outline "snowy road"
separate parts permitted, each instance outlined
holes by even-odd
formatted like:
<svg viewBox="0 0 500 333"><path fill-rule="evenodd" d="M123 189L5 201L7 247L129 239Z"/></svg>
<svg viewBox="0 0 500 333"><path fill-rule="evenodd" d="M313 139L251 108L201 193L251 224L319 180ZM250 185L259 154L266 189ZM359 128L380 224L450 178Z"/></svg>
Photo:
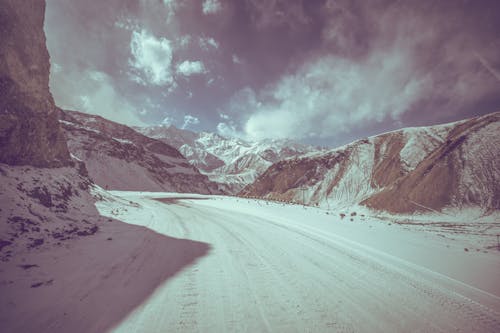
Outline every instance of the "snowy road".
<svg viewBox="0 0 500 333"><path fill-rule="evenodd" d="M441 275L397 257L332 232L306 220L309 215L301 212L298 207L272 209L265 207L260 212L236 199L200 200L170 200L164 203L134 194L121 194L125 199L139 203L140 207L120 206L115 203L101 203L100 212L130 223L143 225L162 234L209 243L212 251L161 285L149 299L137 308L115 328L114 332L326 332L449 332L453 331L474 332L500 332L500 298Z"/></svg>

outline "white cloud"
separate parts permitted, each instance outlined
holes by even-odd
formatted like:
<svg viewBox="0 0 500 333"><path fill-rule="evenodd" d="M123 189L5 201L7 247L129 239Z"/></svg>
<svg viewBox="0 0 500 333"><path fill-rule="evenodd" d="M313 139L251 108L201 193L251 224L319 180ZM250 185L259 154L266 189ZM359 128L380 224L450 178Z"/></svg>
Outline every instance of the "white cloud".
<svg viewBox="0 0 500 333"><path fill-rule="evenodd" d="M206 73L206 70L204 64L200 61L190 61L186 60L179 64L177 68L177 73L184 76L189 76L197 74L201 74Z"/></svg>
<svg viewBox="0 0 500 333"><path fill-rule="evenodd" d="M139 25L138 20L127 17L122 17L114 23L114 25L115 27L129 31L139 30L140 29Z"/></svg>
<svg viewBox="0 0 500 333"><path fill-rule="evenodd" d="M229 123L225 122L222 122L217 125L217 133L224 137L241 137L241 133L238 132L236 127L234 123L230 122Z"/></svg>
<svg viewBox="0 0 500 333"><path fill-rule="evenodd" d="M210 38L204 37L200 37L199 40L199 44L202 49L208 51L210 47L217 49L219 48L219 44L214 38L208 37Z"/></svg>
<svg viewBox="0 0 500 333"><path fill-rule="evenodd" d="M89 70L91 71L88 71L89 76L92 80L96 81L101 82L105 81L107 77L104 73L97 71Z"/></svg>
<svg viewBox="0 0 500 333"><path fill-rule="evenodd" d="M184 118L184 122L181 128L184 129L185 129L191 126L192 125L196 125L200 123L200 122L198 118L191 115L186 115Z"/></svg>
<svg viewBox="0 0 500 333"><path fill-rule="evenodd" d="M206 15L210 14L214 14L218 12L222 9L221 2L220 4L219 0L205 0L202 5L202 9L204 14Z"/></svg>
<svg viewBox="0 0 500 333"><path fill-rule="evenodd" d="M163 0L163 2L168 11L166 21L169 22L175 17L176 10L178 9L179 5L180 4L176 1L178 0Z"/></svg>
<svg viewBox="0 0 500 333"><path fill-rule="evenodd" d="M51 73L60 73L62 70L62 66L58 65L60 64L55 63L51 63Z"/></svg>
<svg viewBox="0 0 500 333"><path fill-rule="evenodd" d="M167 116L162 120L161 125L167 126L167 127L173 124L174 120L172 117L168 116Z"/></svg>
<svg viewBox="0 0 500 333"><path fill-rule="evenodd" d="M222 113L220 113L219 116L221 119L228 120L230 118L229 115Z"/></svg>
<svg viewBox="0 0 500 333"><path fill-rule="evenodd" d="M185 35L179 38L178 37L178 42L181 47L187 47L191 41L191 36L189 35Z"/></svg>
<svg viewBox="0 0 500 333"><path fill-rule="evenodd" d="M171 7L176 7L177 3L176 4L176 0L163 0L163 4L164 3L166 7L170 8Z"/></svg>
<svg viewBox="0 0 500 333"><path fill-rule="evenodd" d="M233 54L232 57L232 62L236 64L243 64L243 60L235 54Z"/></svg>
<svg viewBox="0 0 500 333"><path fill-rule="evenodd" d="M249 87L245 87L236 92L231 98L228 104L227 111L232 114L240 115L240 116L245 114L248 112L253 112L261 108L261 104L257 99L257 95L253 89Z"/></svg>
<svg viewBox="0 0 500 333"><path fill-rule="evenodd" d="M50 87L58 106L65 109L81 111L93 114L97 114L114 121L128 125L144 125L138 116L135 108L116 90L110 77L105 73L93 70L82 71L72 71L66 70L59 73L51 73Z"/></svg>
<svg viewBox="0 0 500 333"><path fill-rule="evenodd" d="M139 32L133 31L130 45L132 57L129 62L133 69L136 76L142 80L137 79L137 81L144 82L154 85L171 85L175 82L172 73L172 65L173 49L169 40L162 37L158 38L143 29Z"/></svg>
<svg viewBox="0 0 500 333"><path fill-rule="evenodd" d="M426 77L418 76L413 66L411 57L407 50L398 47L377 51L363 61L358 62L332 56L327 56L306 64L294 74L282 77L275 85L268 87L257 96L248 91L243 100L246 109L252 111L244 126L245 133L252 139L273 138L292 138L301 139L313 136L322 137L331 137L343 132L348 132L354 128L361 128L368 122L381 122L387 119L397 120L404 113L419 99L427 83ZM260 104L259 100L267 101ZM244 107L240 104L238 108Z"/></svg>

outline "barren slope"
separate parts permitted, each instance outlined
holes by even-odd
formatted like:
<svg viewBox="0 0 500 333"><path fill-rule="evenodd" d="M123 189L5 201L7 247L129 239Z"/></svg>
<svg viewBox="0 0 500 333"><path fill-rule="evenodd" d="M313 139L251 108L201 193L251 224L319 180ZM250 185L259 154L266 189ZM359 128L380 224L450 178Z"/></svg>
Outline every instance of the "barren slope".
<svg viewBox="0 0 500 333"><path fill-rule="evenodd" d="M107 189L124 190L137 190L187 192L202 193L219 193L217 185L208 180L207 176L200 174L198 170L187 161L177 149L162 142L145 136L126 126L105 119L101 117L72 111L64 111L62 123L71 153L86 164L90 177L99 185Z"/></svg>
<svg viewBox="0 0 500 333"><path fill-rule="evenodd" d="M500 112L494 114L450 124L418 128L409 128L364 139L331 151L283 161L274 164L252 184L240 193L245 196L256 196L303 203L345 207L360 203L376 209L400 213L441 210L446 207L462 208L471 206L478 207L486 212L499 208L500 154L499 148Z"/></svg>
<svg viewBox="0 0 500 333"><path fill-rule="evenodd" d="M382 191L362 202L370 207L397 213L404 213L416 210L439 210L450 206L460 208L471 206L483 207L486 211L499 210L500 204L500 112L469 120L459 124L452 129L446 137L446 141L442 144L420 163L414 170L395 182Z"/></svg>

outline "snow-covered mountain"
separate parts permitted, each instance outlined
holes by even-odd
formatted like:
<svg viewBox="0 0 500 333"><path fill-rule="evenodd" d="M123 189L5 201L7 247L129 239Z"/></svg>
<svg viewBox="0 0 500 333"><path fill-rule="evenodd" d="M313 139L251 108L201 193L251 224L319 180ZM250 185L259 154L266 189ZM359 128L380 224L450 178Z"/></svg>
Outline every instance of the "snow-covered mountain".
<svg viewBox="0 0 500 333"><path fill-rule="evenodd" d="M177 149L163 142L145 136L124 125L119 124L97 116L74 111L61 111L61 123L68 141L68 147L73 156L85 162L90 176L96 184L108 189L121 190L137 190L160 191L189 192L211 194L220 193L217 185L212 182L195 167L189 163Z"/></svg>
<svg viewBox="0 0 500 333"><path fill-rule="evenodd" d="M404 129L359 140L348 145L325 152L312 153L304 157L287 159L274 164L253 183L242 190L241 195L264 197L332 207L344 207L360 203L372 208L397 213L440 211L445 208L479 207L485 212L500 209L500 116L500 112L488 115L448 124L426 127Z"/></svg>
<svg viewBox="0 0 500 333"><path fill-rule="evenodd" d="M272 164L284 159L322 150L321 148L301 144L288 140L265 140L253 142L243 140L236 138L227 138L214 133L203 132L197 133L186 130L179 129L173 126L153 126L134 129L149 137L160 140L175 147L195 166L212 180L223 185L229 193L238 193L242 188L251 183Z"/></svg>

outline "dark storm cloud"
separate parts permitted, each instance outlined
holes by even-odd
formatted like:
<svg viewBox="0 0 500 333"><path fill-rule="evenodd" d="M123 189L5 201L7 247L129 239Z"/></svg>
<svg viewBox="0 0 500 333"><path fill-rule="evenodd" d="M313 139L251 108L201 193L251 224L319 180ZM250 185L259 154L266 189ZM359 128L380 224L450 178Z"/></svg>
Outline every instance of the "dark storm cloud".
<svg viewBox="0 0 500 333"><path fill-rule="evenodd" d="M493 111L500 105L499 91L500 86L494 70L500 63L493 63L500 58L497 32L499 28L497 2L441 2L434 4L427 2L398 2L378 1L364 2L342 1L326 1L323 8L322 45L296 70L289 71L276 81L255 91L248 108L252 113L246 114L242 131L254 138L270 137L293 137L301 139L334 138L341 142L343 138L353 139L352 134L366 133L373 134L373 130L387 130L417 124L430 124ZM479 101L490 101L480 106Z"/></svg>
<svg viewBox="0 0 500 333"><path fill-rule="evenodd" d="M499 89L500 41L497 36L500 29L498 1L418 1L260 0L228 1L214 0L194 1L168 0L88 1L48 0L46 30L53 66L51 86L57 102L63 106L81 109L127 123L173 123L180 127L189 127L254 138L285 137L332 144L402 126L430 124L495 111L500 107Z"/></svg>

